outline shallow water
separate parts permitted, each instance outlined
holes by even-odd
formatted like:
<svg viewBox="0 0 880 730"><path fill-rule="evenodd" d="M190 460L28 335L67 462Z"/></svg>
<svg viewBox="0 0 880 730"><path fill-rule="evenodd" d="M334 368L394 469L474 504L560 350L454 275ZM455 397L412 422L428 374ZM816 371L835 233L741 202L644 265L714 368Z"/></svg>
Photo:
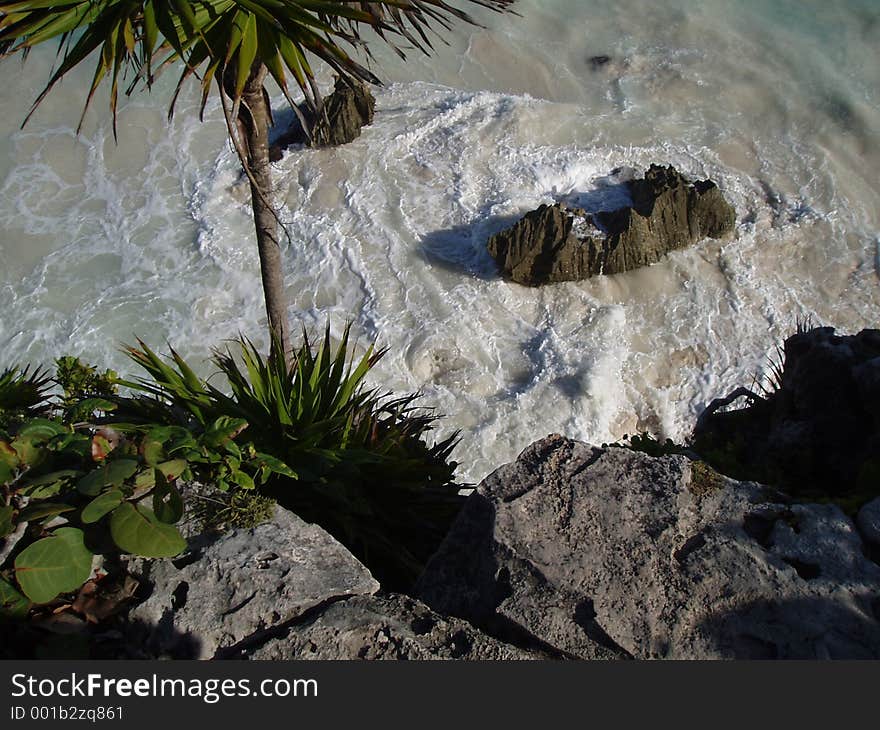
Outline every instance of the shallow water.
<svg viewBox="0 0 880 730"><path fill-rule="evenodd" d="M275 169L291 241L285 252L292 318L314 329L330 318L337 331L351 318L363 342L376 338L390 349L373 382L396 391L420 390L464 437L456 453L463 479L478 480L537 438L554 431L598 443L648 429L680 440L708 401L761 375L778 342L803 318L849 331L877 325L880 300L880 196L876 181L880 152L880 7L873 1L826 3L815 0L612 2L520 0L520 18L478 12L487 29L460 28L432 60L412 53L406 66L377 46L375 65L388 84L377 92L377 120L354 144L333 151L291 150ZM118 346L139 335L158 348L166 341L203 364L211 346L240 331L263 341L265 322L247 193L228 145L218 104L209 105L204 125L196 120L194 95L184 96L170 125L164 118L173 78L121 105L117 146L99 97L79 137L73 135L90 71L71 77L52 93L23 132L17 127L47 77L54 51L35 52L23 70L8 60L0 124L0 363L47 362L64 351L132 373ZM616 203L607 175L617 167L645 168L652 162L674 164L688 175L714 178L737 209L738 227L731 240L705 242L643 271L532 290L500 281L484 248L487 237L541 202L572 198L599 208ZM611 57L603 66L590 63L599 54ZM278 118L290 117L277 96Z"/></svg>

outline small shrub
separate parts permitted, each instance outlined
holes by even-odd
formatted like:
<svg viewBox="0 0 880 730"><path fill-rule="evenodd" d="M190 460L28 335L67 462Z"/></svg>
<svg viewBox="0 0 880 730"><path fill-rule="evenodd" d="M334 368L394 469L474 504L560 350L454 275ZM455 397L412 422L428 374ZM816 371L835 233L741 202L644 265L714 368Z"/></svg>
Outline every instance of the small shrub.
<svg viewBox="0 0 880 730"><path fill-rule="evenodd" d="M193 514L201 529L206 532L223 532L233 529L251 529L270 520L274 513L276 502L252 490L235 489L226 493L219 492L206 496L201 496L196 499Z"/></svg>
<svg viewBox="0 0 880 730"><path fill-rule="evenodd" d="M132 398L117 398L117 416L126 420L173 423L197 430L213 419L224 417L248 423L248 437L257 449L274 457L273 467L278 476L261 491L306 520L320 524L356 554L383 582L400 588L412 582L444 536L462 501L453 475L457 464L448 457L457 442L457 433L430 445L425 440L437 421L433 411L415 407L416 394L395 398L366 387L365 378L385 352L369 347L361 358L351 357L348 326L334 349L328 327L321 342L315 347L305 334L289 371L277 342L268 358L260 354L251 342L243 338L224 351L215 351L213 361L227 381L228 393L197 377L191 367L172 349L169 361L161 358L142 342L127 351L133 360L144 368L150 377L122 383L141 393Z"/></svg>
<svg viewBox="0 0 880 730"><path fill-rule="evenodd" d="M678 444L667 438L666 440L661 442L659 439L648 432L643 432L632 436L625 435L622 441L608 445L612 447L625 448L655 457L671 455L685 455L689 453L687 448Z"/></svg>
<svg viewBox="0 0 880 730"><path fill-rule="evenodd" d="M63 391L60 401L63 420L68 423L90 420L96 417L96 412L106 410L107 400L118 393L117 373L109 369L100 374L95 367L82 362L79 358L71 356L62 356L55 361L56 367L55 381Z"/></svg>

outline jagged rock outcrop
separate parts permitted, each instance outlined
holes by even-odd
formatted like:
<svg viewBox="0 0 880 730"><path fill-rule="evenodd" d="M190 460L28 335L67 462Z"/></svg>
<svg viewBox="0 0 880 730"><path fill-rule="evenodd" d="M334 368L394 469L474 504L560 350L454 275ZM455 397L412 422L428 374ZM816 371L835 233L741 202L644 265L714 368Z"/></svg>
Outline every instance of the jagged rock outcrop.
<svg viewBox="0 0 880 730"><path fill-rule="evenodd" d="M620 447L599 448L553 435L532 445L515 461L490 475L469 499L440 550L429 563L417 587L420 598L438 612L462 617L480 627L502 626L538 638L565 654L589 658L602 654L640 658L880 658L880 568L865 555L863 542L852 521L835 505L793 504L780 494L754 483L734 482L683 456L652 457Z"/></svg>
<svg viewBox="0 0 880 730"><path fill-rule="evenodd" d="M626 182L633 205L615 211L590 214L580 208L570 208L561 203L545 205L529 213L511 228L494 235L488 240L488 249L504 277L528 286L585 279L600 274L615 274L658 262L671 251L685 247L708 237L718 238L734 230L735 212L713 181L705 180L691 183L672 167L652 165L643 178Z"/></svg>
<svg viewBox="0 0 880 730"><path fill-rule="evenodd" d="M317 659L327 660L378 659L432 660L439 659L482 660L505 660L547 658L542 654L521 649L488 636L462 620L438 615L419 601L405 596L391 594L382 596L358 597L332 604L322 611L290 626L283 635L273 638L258 648L243 654L246 658L262 660Z"/></svg>
<svg viewBox="0 0 880 730"><path fill-rule="evenodd" d="M150 591L149 597L129 612L121 629L124 638L108 651L118 656L138 658L361 659L519 659L542 658L542 653L516 647L482 633L461 619L442 617L414 599L394 594L374 595L380 587L368 570L324 530L281 508L277 508L273 520L253 529L236 529L220 537L204 535L191 537L189 551L175 560L132 560L130 570Z"/></svg>
<svg viewBox="0 0 880 730"><path fill-rule="evenodd" d="M355 82L347 82L337 77L334 91L322 101L320 112L316 115L310 114L305 108L300 109L302 116L312 128L311 138L304 130L300 120L296 119L287 131L277 139L270 149L270 158L274 161L280 159L285 148L294 144L305 144L314 147L328 147L348 144L359 137L364 126L369 126L373 122L375 106L375 98L366 85Z"/></svg>
<svg viewBox="0 0 880 730"><path fill-rule="evenodd" d="M252 529L234 530L220 537L205 535L191 539L188 551L174 560L135 561L132 566L136 578L151 587L151 595L129 612L128 619L133 628L125 633L131 644L139 647L145 656L172 656L176 658L211 658L254 640L317 608L347 597L374 594L380 587L368 570L331 536L318 526L305 523L292 513L277 507L273 520Z"/></svg>
<svg viewBox="0 0 880 730"><path fill-rule="evenodd" d="M824 327L800 331L785 341L774 384L768 394L757 394L741 389L735 393L747 397L748 405L737 410L719 411L716 404L727 404L732 398L720 399L701 416L694 431L693 447L706 458L720 464L736 476L771 483L792 492L807 494L877 496L880 492L880 330L865 330L853 336L837 336L833 328Z"/></svg>

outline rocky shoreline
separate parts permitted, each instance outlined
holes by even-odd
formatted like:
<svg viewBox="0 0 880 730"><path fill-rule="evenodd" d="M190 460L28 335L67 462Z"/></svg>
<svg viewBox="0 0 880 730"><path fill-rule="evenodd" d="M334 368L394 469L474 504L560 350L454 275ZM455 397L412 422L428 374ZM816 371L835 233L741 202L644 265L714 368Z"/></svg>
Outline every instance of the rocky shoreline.
<svg viewBox="0 0 880 730"><path fill-rule="evenodd" d="M652 457L620 447L598 447L552 435L528 447L519 458L488 477L471 496L440 550L429 563L412 596L384 592L366 568L324 531L279 508L272 521L251 530L237 530L216 539L194 538L187 553L174 560L142 562L130 569L151 595L129 612L121 629L128 658L349 659L880 659L880 567L868 555L877 550L879 498L862 508L855 522L833 504L793 504L785 495L755 483L730 480L682 456Z"/></svg>
<svg viewBox="0 0 880 730"><path fill-rule="evenodd" d="M272 659L880 659L880 482L871 482L857 511L828 500L802 499L756 481L727 478L691 453L649 453L621 445L596 446L552 434L526 448L521 455L486 478L466 501L447 536L408 595L385 591L365 566L327 532L278 507L267 523L218 535L190 534L187 551L173 560L130 559L126 570L138 584L135 604L103 636L97 626L92 639L112 656L129 658ZM822 328L797 334L785 351L816 352L831 346L860 360L863 383L874 383L880 368L880 351L865 360L861 345L875 343L880 331L866 331L851 339ZM789 390L828 389L803 358L794 357L777 398L788 398ZM875 411L870 394L861 396L860 406ZM866 439L880 435L880 422L874 422ZM816 424L829 415L820 411L812 420ZM846 420L844 405L835 417Z"/></svg>

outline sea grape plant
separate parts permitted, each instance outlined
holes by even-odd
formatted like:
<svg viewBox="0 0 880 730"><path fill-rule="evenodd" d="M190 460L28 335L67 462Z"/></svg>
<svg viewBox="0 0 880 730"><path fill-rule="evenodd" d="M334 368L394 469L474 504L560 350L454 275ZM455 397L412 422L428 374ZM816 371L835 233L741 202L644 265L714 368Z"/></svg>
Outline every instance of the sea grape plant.
<svg viewBox="0 0 880 730"><path fill-rule="evenodd" d="M95 398L50 405L43 389L43 400L29 404L44 416L21 415L21 401L13 400L17 415L0 434L0 615L24 616L33 604L45 604L76 590L91 577L94 554L127 553L153 558L177 556L187 545L177 525L185 513L180 484L193 479L252 487L283 467L272 457L259 453L241 437L248 424L242 419L220 416L196 429L147 423L106 425L64 422L67 414L101 413L106 421L116 404Z"/></svg>

